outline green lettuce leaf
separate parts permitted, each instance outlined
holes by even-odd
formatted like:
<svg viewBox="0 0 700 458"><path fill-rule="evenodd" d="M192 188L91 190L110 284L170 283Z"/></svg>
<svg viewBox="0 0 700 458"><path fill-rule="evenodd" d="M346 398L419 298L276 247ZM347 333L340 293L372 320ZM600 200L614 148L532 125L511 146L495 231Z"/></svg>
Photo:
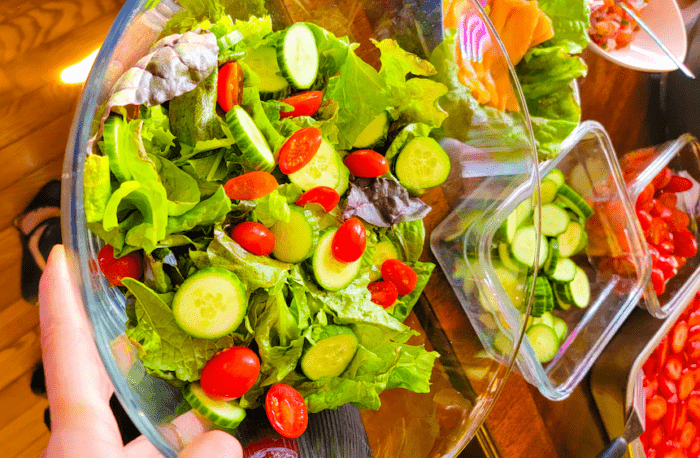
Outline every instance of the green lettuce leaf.
<svg viewBox="0 0 700 458"><path fill-rule="evenodd" d="M170 100L169 107L169 112L170 127L180 143L193 146L198 142L224 137L219 121L219 117L216 112L217 102L217 91L218 71L212 71L209 76L205 79L192 90Z"/></svg>
<svg viewBox="0 0 700 458"><path fill-rule="evenodd" d="M185 172L170 161L164 158L155 155L151 157L156 167L161 182L166 191L168 202L168 214L174 216L179 216L195 207L200 201L201 194L196 181L192 176Z"/></svg>
<svg viewBox="0 0 700 458"><path fill-rule="evenodd" d="M583 51L587 46L589 42L588 30L590 27L590 9L588 1L552 0L538 0L538 5L547 15L552 21L554 32L554 36L549 40L541 45L544 47L556 47L569 54L577 54Z"/></svg>
<svg viewBox="0 0 700 458"><path fill-rule="evenodd" d="M170 129L170 124L167 110L161 105L150 107L140 106L140 118L144 120L141 134L145 149L147 153L167 157L171 147L175 145L174 141L176 137L173 134Z"/></svg>
<svg viewBox="0 0 700 458"><path fill-rule="evenodd" d="M273 192L261 198L254 200L255 204L255 208L252 213L253 217L259 222L267 227L272 227L276 221L280 220L284 222L289 222L290 216L290 211L287 198L275 189Z"/></svg>
<svg viewBox="0 0 700 458"><path fill-rule="evenodd" d="M109 161L108 157L93 154L86 157L83 174L84 188L84 209L87 223L92 223L101 221L105 212L105 208L111 195L111 190Z"/></svg>
<svg viewBox="0 0 700 458"><path fill-rule="evenodd" d="M139 357L147 368L151 369L153 374L169 374L182 381L195 381L200 378L201 370L210 358L219 351L234 345L234 340L232 336L226 336L215 340L201 339L193 337L181 330L175 321L172 311L159 295L142 283L134 279L126 278L123 282L131 294L136 298L135 309L135 314L138 324L134 327L126 330L127 335L134 341L138 343Z"/></svg>
<svg viewBox="0 0 700 458"><path fill-rule="evenodd" d="M218 186L217 191L211 196L205 200L199 202L195 207L181 215L175 216L170 216L167 221L166 232L169 235L187 231L199 226L210 226L222 222L231 208L231 203L222 186Z"/></svg>
<svg viewBox="0 0 700 458"><path fill-rule="evenodd" d="M207 248L207 254L210 266L226 268L236 274L246 286L248 291L251 292L259 288L271 289L270 293L274 293L274 287L282 288L292 265L275 260L267 256L259 256L251 253L243 248L229 237L220 227L215 226L214 239Z"/></svg>
<svg viewBox="0 0 700 458"><path fill-rule="evenodd" d="M404 321L418 300L419 297L426 285L435 266L433 263L411 262L406 262L417 274L417 281L416 286L412 292L404 296L399 297L393 308L392 315L395 318L400 321Z"/></svg>
<svg viewBox="0 0 700 458"><path fill-rule="evenodd" d="M386 236L393 242L402 249L403 255L403 260L410 262L417 261L422 253L425 239L425 228L422 220L417 220L398 223L392 226L390 230L386 232Z"/></svg>

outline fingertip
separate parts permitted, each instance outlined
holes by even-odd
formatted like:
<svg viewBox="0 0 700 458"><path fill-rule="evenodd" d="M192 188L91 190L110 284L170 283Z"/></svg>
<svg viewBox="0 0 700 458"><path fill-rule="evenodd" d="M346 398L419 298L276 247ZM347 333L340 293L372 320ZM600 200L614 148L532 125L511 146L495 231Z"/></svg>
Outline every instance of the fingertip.
<svg viewBox="0 0 700 458"><path fill-rule="evenodd" d="M243 454L242 447L239 441L231 435L223 431L217 430L211 430L195 438L180 454L178 458L218 457L216 458L242 458Z"/></svg>

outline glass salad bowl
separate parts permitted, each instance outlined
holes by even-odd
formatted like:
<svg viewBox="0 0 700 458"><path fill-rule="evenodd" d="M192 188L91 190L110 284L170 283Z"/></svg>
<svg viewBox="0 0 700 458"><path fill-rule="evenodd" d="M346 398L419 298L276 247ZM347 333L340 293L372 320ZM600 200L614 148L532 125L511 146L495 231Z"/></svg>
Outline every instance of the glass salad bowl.
<svg viewBox="0 0 700 458"><path fill-rule="evenodd" d="M533 209L539 208L539 174L537 152L528 110L505 46L479 1L398 1L388 4L369 1L232 1L226 12L245 22L254 15L269 16L273 31L301 22L315 24L314 42L344 44L334 37L346 37L358 47L340 46L352 55L354 65L333 88L336 99L379 95L386 102L378 114L369 99L355 105L354 115L339 132L353 132L355 140L341 149L344 156L357 145L368 124L376 119L389 131L390 148L381 150L387 159L399 154L391 169L400 182L408 180L413 205L416 195L433 208L412 233L386 236L414 240L410 254L401 241L396 256L412 262L439 262L445 273L434 271L422 294L402 299L386 312L372 305L372 314L390 323L401 321L411 329L410 348L438 352L428 383L416 394L394 380L395 388L380 393L380 409L358 409L349 403L309 415L309 427L294 443L302 456L453 457L461 452L483 422L516 358L534 292L516 291L517 308L507 309L509 298L492 274L491 251L483 249L493 235L494 221L505 219L518 203L516 196L531 196ZM172 100L157 91L189 94L193 87L161 84L172 70L201 82L198 63L187 59L187 44L171 44L188 68L164 68L140 58L165 48L151 48L166 30L202 28L201 36L227 30L217 40L218 49L232 51L224 60L249 57L235 52L236 43L246 43L264 20L247 29L239 23L192 18L201 2L181 2L193 5L190 11L171 1L129 0L115 20L88 79L73 124L64 167L62 207L64 239L101 356L121 403L140 431L167 457L174 457L193 434L214 426L203 417L195 430L186 431L178 418L191 407L183 398L182 383L168 383L163 378L173 377L141 357L149 352L143 338L125 334L125 327L137 320L131 312L145 304L132 289L137 283L124 281L131 293L127 301L124 288L112 287L98 267L98 251L113 234L120 233L124 256L133 240L147 240L154 228L158 204L144 212L137 197L129 208L115 205L112 226L106 227L106 209L95 219L95 174L83 174L89 157L110 140L99 136L111 108L126 120L142 116L135 105L161 105L175 111ZM421 138L429 151L443 150L451 165L440 164L443 171L452 170L441 188L423 176L434 164L416 172L422 152L403 165L415 171L403 178L399 163L406 144ZM156 276L174 266L170 248L183 244L202 255L201 241L174 235L154 238L146 254L162 249L161 271L145 270L144 283L157 281ZM234 432L244 445L273 433L260 408L252 409ZM184 224L200 207L187 206L187 192L159 201L169 211L168 224ZM190 336L160 359L198 360L195 373L202 370L202 355L188 348ZM168 153L196 158L212 149L205 141L187 150L185 141ZM171 291L149 296L167 320L172 320ZM338 47L320 48L320 68L337 58ZM143 130L139 148L151 148L163 138ZM102 189L111 203L120 180L112 168L111 185ZM238 247L223 231L212 231L202 236L211 242L213 232L229 247ZM308 294L322 295L317 279L304 284ZM208 168L207 181L217 183L219 161ZM396 378L414 380L414 369L407 366ZM339 133L324 131L325 140L342 144ZM323 118L324 126L342 125L340 110L337 119ZM224 15L217 2L202 2L210 5L210 14ZM146 221L139 229L124 236L125 226ZM169 279L174 284L183 284L190 270ZM368 76L373 85L359 87L352 82ZM144 332L157 335L159 323L154 320ZM391 106L391 96L415 104ZM303 377L298 367L291 368L291 378L298 381ZM391 129L408 119L415 120L399 132ZM244 81L244 95L255 84L256 78ZM360 288L357 302L368 301L368 292ZM256 112L251 123L256 124L268 114ZM513 274L511 285L525 274L525 268ZM158 159L161 182L167 161ZM243 109L231 109L235 116L247 119ZM222 201L227 212L232 206L228 194ZM474 293L487 299L479 305L472 300ZM222 136L217 148L233 146ZM233 211L246 211L243 197ZM482 93L470 91L465 85L482 86ZM144 265L153 267L153 256L144 256ZM113 135L118 121L106 121ZM138 174L127 165L120 173ZM154 85L143 91L144 77ZM532 223L535 236L540 233L539 223ZM246 333L248 320L236 332ZM240 273L241 282L253 281ZM336 378L349 378L348 370Z"/></svg>

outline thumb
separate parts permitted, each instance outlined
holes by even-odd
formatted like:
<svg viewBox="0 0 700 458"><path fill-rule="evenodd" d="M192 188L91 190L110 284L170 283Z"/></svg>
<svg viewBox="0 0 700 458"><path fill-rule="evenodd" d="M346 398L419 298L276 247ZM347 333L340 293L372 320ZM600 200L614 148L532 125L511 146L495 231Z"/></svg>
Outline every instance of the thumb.
<svg viewBox="0 0 700 458"><path fill-rule="evenodd" d="M242 448L238 440L229 434L225 432L217 430L213 430L200 435L187 445L184 450L180 453L179 458L243 458Z"/></svg>

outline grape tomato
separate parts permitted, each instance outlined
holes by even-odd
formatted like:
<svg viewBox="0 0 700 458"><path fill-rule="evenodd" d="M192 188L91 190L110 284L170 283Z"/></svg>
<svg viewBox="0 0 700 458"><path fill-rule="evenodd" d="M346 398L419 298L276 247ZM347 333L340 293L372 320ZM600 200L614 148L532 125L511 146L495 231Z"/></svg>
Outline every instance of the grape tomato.
<svg viewBox="0 0 700 458"><path fill-rule="evenodd" d="M371 294L371 301L385 308L387 308L394 304L398 297L398 291L395 285L388 281L377 281L369 284L367 287Z"/></svg>
<svg viewBox="0 0 700 458"><path fill-rule="evenodd" d="M270 229L258 222L244 222L235 226L231 231L231 238L249 252L261 256L268 256L274 249L275 241L274 236Z"/></svg>
<svg viewBox="0 0 700 458"><path fill-rule="evenodd" d="M281 172L285 174L291 174L301 169L313 159L320 147L322 142L322 135L321 130L315 127L307 127L295 131L285 142L282 146L279 153L279 167Z"/></svg>
<svg viewBox="0 0 700 458"><path fill-rule="evenodd" d="M322 102L323 94L321 91L308 91L287 98L280 101L282 103L292 106L293 110L280 112L280 118L296 117L301 116L312 116L317 112Z"/></svg>
<svg viewBox="0 0 700 458"><path fill-rule="evenodd" d="M389 172L389 164L385 157L379 153L372 150L359 150L351 153L345 158L344 163L348 168L351 174L358 177L378 177Z"/></svg>
<svg viewBox="0 0 700 458"><path fill-rule="evenodd" d="M317 203L321 205L327 213L334 209L339 202L340 197L337 191L331 187L325 186L318 186L305 191L296 202L297 205L302 207L308 203Z"/></svg>
<svg viewBox="0 0 700 458"><path fill-rule="evenodd" d="M98 254L98 264L101 270L112 286L123 286L122 281L125 278L139 279L142 274L142 268L141 257L137 252L133 252L119 258L115 258L114 253L114 249L112 245L105 245L100 250Z"/></svg>
<svg viewBox="0 0 700 458"><path fill-rule="evenodd" d="M214 355L206 364L202 371L200 382L203 391L212 399L225 400L230 400L238 398L247 392L255 383L260 372L260 361L257 355L247 347L235 346L223 350Z"/></svg>
<svg viewBox="0 0 700 458"><path fill-rule="evenodd" d="M336 232L333 238L331 248L332 253L335 259L342 262L353 262L358 260L362 255L366 247L366 231L363 225L359 219L352 217L345 221Z"/></svg>
<svg viewBox="0 0 700 458"><path fill-rule="evenodd" d="M275 177L268 172L260 171L253 171L235 177L228 180L224 186L224 190L227 196L233 200L252 200L264 197L274 191L278 187L278 183Z"/></svg>
<svg viewBox="0 0 700 458"><path fill-rule="evenodd" d="M388 259L381 265L381 272L383 279L388 281L394 284L399 294L404 295L411 293L415 289L417 282L417 275L410 266L397 259Z"/></svg>
<svg viewBox="0 0 700 458"><path fill-rule="evenodd" d="M308 411L304 400L300 393L289 385L279 383L272 386L267 393L265 400L265 409L268 419L275 430L283 436L291 439L299 437L306 429L308 422Z"/></svg>

